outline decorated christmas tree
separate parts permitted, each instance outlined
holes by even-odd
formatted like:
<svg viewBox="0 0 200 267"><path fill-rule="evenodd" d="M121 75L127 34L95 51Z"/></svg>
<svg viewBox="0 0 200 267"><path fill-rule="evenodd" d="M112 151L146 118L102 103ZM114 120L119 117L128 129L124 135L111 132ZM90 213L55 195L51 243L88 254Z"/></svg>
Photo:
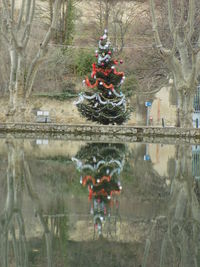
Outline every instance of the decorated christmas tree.
<svg viewBox="0 0 200 267"><path fill-rule="evenodd" d="M121 86L125 79L125 76L123 72L119 72L115 69L119 62L117 60L113 60L112 58L114 50L111 45L110 41L108 39L107 30L105 30L104 35L100 38L99 43L99 47L96 53L97 62L92 64L92 72L90 78L86 77L86 78L83 82L89 89L89 91L82 93L80 93L78 101L74 103L77 105L77 106L80 113L89 120L97 122L105 125L110 124L121 124L126 121L129 117L130 111L127 105L125 96L121 90ZM123 62L121 59L120 61L121 65Z"/></svg>
<svg viewBox="0 0 200 267"><path fill-rule="evenodd" d="M110 225L114 222L111 222L111 214L113 217L115 223L117 214L118 216L119 201L117 197L121 192L122 188L119 176L123 168L125 161L125 146L122 144L117 144L113 145L109 144L89 144L84 147L81 150L72 160L76 163L77 169L80 173L81 176L80 181L81 185L88 188L89 194L89 198L91 205L90 211L93 216L94 226L94 230L98 232L98 236L102 235L103 226L107 225L108 231L113 232ZM116 231L116 224L114 228Z"/></svg>

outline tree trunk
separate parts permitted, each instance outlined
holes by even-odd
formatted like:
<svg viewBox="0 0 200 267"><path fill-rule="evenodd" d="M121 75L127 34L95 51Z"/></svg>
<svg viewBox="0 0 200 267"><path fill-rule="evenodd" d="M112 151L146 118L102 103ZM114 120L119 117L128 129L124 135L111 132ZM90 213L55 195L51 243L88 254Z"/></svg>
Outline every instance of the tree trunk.
<svg viewBox="0 0 200 267"><path fill-rule="evenodd" d="M178 94L178 104L176 116L176 125L177 127L192 128L193 126L192 116L194 111L193 105L194 95L191 91L186 94L183 93L183 91L179 91Z"/></svg>
<svg viewBox="0 0 200 267"><path fill-rule="evenodd" d="M194 111L193 104L194 97L192 93L191 94L185 95L184 98L185 102L184 111L185 116L184 117L184 123L183 127L188 128L192 128L193 126L192 116Z"/></svg>
<svg viewBox="0 0 200 267"><path fill-rule="evenodd" d="M22 53L18 53L15 48L11 47L10 49L11 67L10 77L9 88L9 104L7 114L8 116L12 116L16 114L20 115L20 119L24 119L24 114L22 111L24 110L25 104L24 86L25 86L24 82L25 66L25 62L24 57Z"/></svg>

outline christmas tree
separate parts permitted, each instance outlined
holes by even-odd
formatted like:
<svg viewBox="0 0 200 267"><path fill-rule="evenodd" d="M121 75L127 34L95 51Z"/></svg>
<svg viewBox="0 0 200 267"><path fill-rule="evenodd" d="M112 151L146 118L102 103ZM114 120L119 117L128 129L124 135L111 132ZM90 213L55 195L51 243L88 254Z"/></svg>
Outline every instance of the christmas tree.
<svg viewBox="0 0 200 267"><path fill-rule="evenodd" d="M81 175L80 182L84 187L88 187L89 194L89 198L91 205L90 211L93 216L94 225L94 229L97 230L99 236L102 235L103 225L107 225L111 232L111 215L115 216L114 217L114 222L116 222L116 216L118 215L119 201L117 197L121 192L122 188L119 176L123 168L125 161L125 146L122 144L117 144L113 145L109 144L89 144L84 147L77 154L72 160L76 163L77 168ZM116 227L113 228L116 230Z"/></svg>
<svg viewBox="0 0 200 267"><path fill-rule="evenodd" d="M77 106L80 113L89 120L97 122L105 125L110 124L121 124L126 121L129 117L130 111L127 105L125 96L121 90L121 86L125 79L125 76L123 72L119 72L115 69L119 62L117 60L113 60L112 57L114 50L112 47L107 35L107 30L105 30L104 35L100 38L99 43L99 47L96 53L97 63L93 63L91 76L90 78L86 77L86 79L82 82L91 90L88 92L80 93L79 100L75 103ZM120 61L121 65L123 62L121 59Z"/></svg>

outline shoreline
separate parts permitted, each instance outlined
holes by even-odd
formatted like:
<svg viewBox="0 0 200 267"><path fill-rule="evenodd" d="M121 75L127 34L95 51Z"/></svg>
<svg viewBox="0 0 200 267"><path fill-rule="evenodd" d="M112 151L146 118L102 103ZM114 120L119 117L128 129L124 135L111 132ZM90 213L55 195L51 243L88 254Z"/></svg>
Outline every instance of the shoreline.
<svg viewBox="0 0 200 267"><path fill-rule="evenodd" d="M163 127L145 126L126 125L122 126L112 125L102 125L80 124L65 124L43 123L0 123L0 137L6 136L8 133L13 134L17 136L21 136L24 138L34 136L46 136L50 138L60 139L65 138L70 139L83 140L81 139L88 141L92 140L103 141L101 140L128 142L151 140L151 142L155 142L161 139L171 139L170 143L176 143L180 140L184 140L190 143L191 139L196 141L191 141L197 143L200 138L200 129L190 128ZM175 140L172 142L173 138Z"/></svg>

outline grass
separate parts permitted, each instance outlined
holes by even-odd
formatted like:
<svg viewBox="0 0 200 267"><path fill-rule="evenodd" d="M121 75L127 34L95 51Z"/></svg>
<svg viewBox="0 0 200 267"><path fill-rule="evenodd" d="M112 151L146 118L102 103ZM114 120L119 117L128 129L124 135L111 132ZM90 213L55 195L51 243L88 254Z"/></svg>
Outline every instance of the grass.
<svg viewBox="0 0 200 267"><path fill-rule="evenodd" d="M52 99L55 99L61 101L67 100L72 98L76 98L78 95L77 93L67 92L69 91L61 93L57 92L53 93L47 93L49 92L45 93L46 92L34 94L34 96L40 97L44 97Z"/></svg>

